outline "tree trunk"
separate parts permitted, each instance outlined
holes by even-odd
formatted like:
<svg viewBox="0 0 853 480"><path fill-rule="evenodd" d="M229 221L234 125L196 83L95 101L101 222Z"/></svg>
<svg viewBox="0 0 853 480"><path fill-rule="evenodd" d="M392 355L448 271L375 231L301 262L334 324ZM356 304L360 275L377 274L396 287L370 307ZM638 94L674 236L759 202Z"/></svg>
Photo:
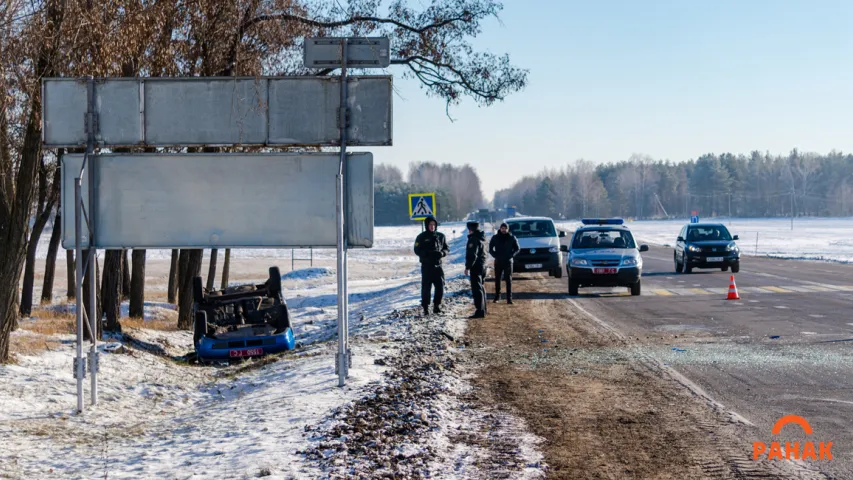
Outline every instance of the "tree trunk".
<svg viewBox="0 0 853 480"><path fill-rule="evenodd" d="M75 252L73 249L66 251L67 289L67 299L71 300L76 298L76 275L75 271L76 265L74 256Z"/></svg>
<svg viewBox="0 0 853 480"><path fill-rule="evenodd" d="M95 275L96 285L94 286L96 295L96 304L97 310L95 313L97 331L94 333L98 338L102 338L103 325L101 320L103 312L101 307L100 288L100 274L99 263L96 254L94 260ZM83 298L84 310L91 324L92 312L90 312L89 296L91 284L89 280L90 276L87 269L82 288L83 294ZM88 250L84 249L82 252L84 265L88 256ZM86 328L84 328L84 339L87 340L91 339Z"/></svg>
<svg viewBox="0 0 853 480"><path fill-rule="evenodd" d="M179 275L180 285L178 296L179 305L178 329L190 330L192 326L193 282L193 278L199 275L201 271L203 250L199 249L181 249L180 260L181 267Z"/></svg>
<svg viewBox="0 0 853 480"><path fill-rule="evenodd" d="M145 276L145 270L146 250L142 249L134 249L132 255L132 273L129 312L130 317L135 318L144 318L144 298Z"/></svg>
<svg viewBox="0 0 853 480"><path fill-rule="evenodd" d="M27 249L21 298L19 306L19 311L22 316L28 316L32 313L34 279L36 255L39 240L50 213L37 216L30 237Z"/></svg>
<svg viewBox="0 0 853 480"><path fill-rule="evenodd" d="M102 309L106 317L105 330L113 332L121 332L120 320L121 310L122 264L122 258L124 255L122 250L107 250L105 255L104 270L101 288Z"/></svg>
<svg viewBox="0 0 853 480"><path fill-rule="evenodd" d="M41 300L40 304L48 304L52 303L53 297L53 289L55 277L56 263L58 250L61 234L61 214L59 208L57 208L47 254Z"/></svg>
<svg viewBox="0 0 853 480"><path fill-rule="evenodd" d="M30 216L37 188L37 172L41 158L41 99L37 87L30 100L17 171L14 178L14 192L5 188L0 191L0 251L0 363L8 363L11 332L18 315L17 304L19 282L27 251L27 237ZM38 50L37 58L33 58L37 78L57 76L52 60L61 42L56 40L61 27L64 11L64 4L60 2L48 2L46 9L47 24L49 26L41 37L51 40L36 46ZM12 174L11 170L0 172L4 174ZM6 176L4 182L11 177Z"/></svg>
<svg viewBox="0 0 853 480"><path fill-rule="evenodd" d="M228 288L229 280L231 249L227 248L225 251L221 282L221 289L225 290L223 289Z"/></svg>
<svg viewBox="0 0 853 480"><path fill-rule="evenodd" d="M131 292L131 274L130 263L128 260L128 255L131 253L126 249L122 251L122 256L121 260L122 264L122 282L121 287L122 300L128 300L130 296Z"/></svg>
<svg viewBox="0 0 853 480"><path fill-rule="evenodd" d="M206 285L207 290L213 290L215 285L215 278L217 265L218 249L211 249L208 275Z"/></svg>
<svg viewBox="0 0 853 480"><path fill-rule="evenodd" d="M176 304L176 297L178 281L179 265L179 249L172 249L171 254L171 261L168 281L167 298L168 303L172 304Z"/></svg>

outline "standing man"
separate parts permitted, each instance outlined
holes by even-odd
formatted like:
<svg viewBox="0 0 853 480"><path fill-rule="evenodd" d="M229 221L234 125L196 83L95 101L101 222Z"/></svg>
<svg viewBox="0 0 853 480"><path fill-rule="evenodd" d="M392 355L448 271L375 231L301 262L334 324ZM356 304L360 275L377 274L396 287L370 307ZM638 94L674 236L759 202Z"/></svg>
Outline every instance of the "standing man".
<svg viewBox="0 0 853 480"><path fill-rule="evenodd" d="M513 259L516 254L521 250L518 241L514 235L509 232L507 223L502 223L497 234L492 237L489 243L489 252L495 260L494 264L495 274L495 295L494 302L497 303L500 297L501 291L501 276L505 274L507 300L507 304L513 304L512 297L512 281Z"/></svg>
<svg viewBox="0 0 853 480"><path fill-rule="evenodd" d="M429 307L432 286L435 287L434 305L433 313L441 313L441 303L443 298L445 277L442 266L442 259L450 252L444 234L437 232L438 221L432 216L424 218L425 231L417 236L414 247L414 252L420 259L422 275L422 304L424 315L429 315Z"/></svg>
<svg viewBox="0 0 853 480"><path fill-rule="evenodd" d="M485 238L485 233L479 230L479 223L475 221L466 223L469 233L466 254L465 274L470 276L470 281L475 307L475 313L468 318L484 318L486 313L485 284L484 286L487 254L488 249Z"/></svg>

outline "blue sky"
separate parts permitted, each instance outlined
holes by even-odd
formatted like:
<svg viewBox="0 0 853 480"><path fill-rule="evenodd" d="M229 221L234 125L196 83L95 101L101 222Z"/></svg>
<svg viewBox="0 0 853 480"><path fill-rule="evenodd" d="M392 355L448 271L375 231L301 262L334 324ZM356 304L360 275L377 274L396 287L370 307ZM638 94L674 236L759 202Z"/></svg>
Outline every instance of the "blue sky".
<svg viewBox="0 0 853 480"><path fill-rule="evenodd" d="M453 123L445 115L444 102L427 98L416 82L399 79L402 70L392 70L399 93L394 99L394 147L371 148L376 162L398 165L405 172L410 161L469 163L479 171L487 198L522 177L548 167L559 167L583 158L599 163L626 159L633 153L647 154L655 158L683 161L711 152L747 153L753 150L788 153L793 147L805 151L853 150L853 1L716 0L594 1L506 0L500 23L490 20L474 43L478 49L509 54L516 65L530 69L528 88L487 109L468 101L452 109Z"/></svg>

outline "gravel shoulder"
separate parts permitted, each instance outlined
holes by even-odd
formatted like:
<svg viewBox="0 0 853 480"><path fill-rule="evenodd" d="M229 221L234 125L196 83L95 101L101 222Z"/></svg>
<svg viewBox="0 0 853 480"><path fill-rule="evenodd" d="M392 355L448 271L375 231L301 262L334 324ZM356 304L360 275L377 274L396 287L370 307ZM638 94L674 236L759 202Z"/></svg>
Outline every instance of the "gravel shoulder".
<svg viewBox="0 0 853 480"><path fill-rule="evenodd" d="M570 303L563 292L565 283L542 276L526 276L514 281L515 305L489 303L489 317L469 324L466 340L473 346L468 351L468 361L477 371L472 381L478 405L489 405L521 418L534 434L544 439L541 447L549 478L752 478L757 477L824 478L801 465L790 462L753 461L751 457L752 439L743 434L747 427L669 374L664 366L645 356L627 338L586 316Z"/></svg>

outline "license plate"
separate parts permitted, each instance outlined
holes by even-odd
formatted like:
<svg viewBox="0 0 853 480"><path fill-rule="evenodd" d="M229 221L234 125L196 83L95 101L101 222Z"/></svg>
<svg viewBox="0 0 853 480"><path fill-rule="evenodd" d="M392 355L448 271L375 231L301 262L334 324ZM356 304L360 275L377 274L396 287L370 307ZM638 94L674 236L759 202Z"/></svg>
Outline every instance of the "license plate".
<svg viewBox="0 0 853 480"><path fill-rule="evenodd" d="M706 260L708 262L714 263L723 261L723 257L707 257Z"/></svg>
<svg viewBox="0 0 853 480"><path fill-rule="evenodd" d="M594 274L615 274L617 273L617 269L615 268L594 268L593 271Z"/></svg>
<svg viewBox="0 0 853 480"><path fill-rule="evenodd" d="M542 268L543 265L541 264L527 264L524 266L528 269Z"/></svg>
<svg viewBox="0 0 853 480"><path fill-rule="evenodd" d="M253 356L258 356L263 354L263 348L250 348L252 349L232 350L229 351L229 356L232 358L248 357Z"/></svg>

